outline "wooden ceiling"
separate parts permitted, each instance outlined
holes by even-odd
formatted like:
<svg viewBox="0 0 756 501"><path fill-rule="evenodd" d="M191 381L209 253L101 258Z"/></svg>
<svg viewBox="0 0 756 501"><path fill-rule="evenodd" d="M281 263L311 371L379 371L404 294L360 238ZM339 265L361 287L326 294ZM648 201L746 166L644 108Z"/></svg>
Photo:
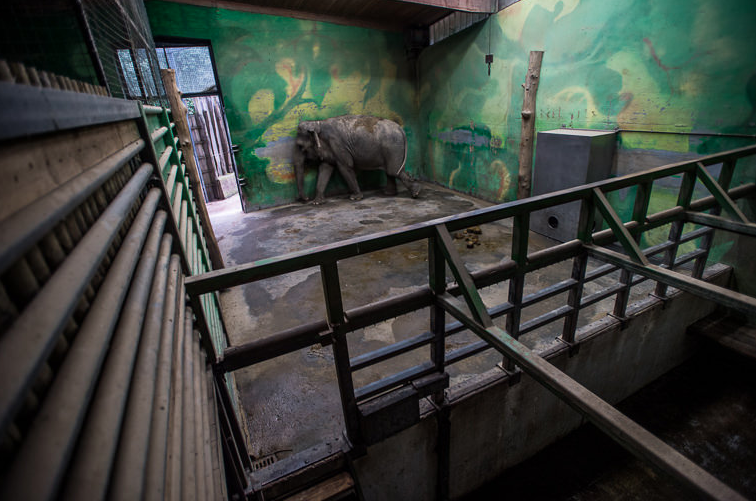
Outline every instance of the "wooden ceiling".
<svg viewBox="0 0 756 501"><path fill-rule="evenodd" d="M312 20L324 21L383 30L398 31L405 31L411 28L426 27L456 11L479 13L488 13L496 10L497 0L168 0L181 3L253 12Z"/></svg>

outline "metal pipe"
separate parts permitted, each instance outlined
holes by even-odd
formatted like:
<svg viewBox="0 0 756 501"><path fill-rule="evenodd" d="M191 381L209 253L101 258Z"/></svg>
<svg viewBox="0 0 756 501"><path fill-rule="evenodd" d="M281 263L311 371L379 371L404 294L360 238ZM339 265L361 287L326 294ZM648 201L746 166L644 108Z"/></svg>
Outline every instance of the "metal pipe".
<svg viewBox="0 0 756 501"><path fill-rule="evenodd" d="M120 436L129 438L119 442L107 497L116 500L126 500L141 499L144 491L145 466L150 439L149 432L153 407L162 322L165 305L169 263L172 238L170 234L163 234L154 278L152 284L134 369Z"/></svg>
<svg viewBox="0 0 756 501"><path fill-rule="evenodd" d="M164 173L166 165L168 165L170 158L172 150L172 146L167 146L159 158L158 165L160 171L164 179L165 179Z"/></svg>
<svg viewBox="0 0 756 501"><path fill-rule="evenodd" d="M173 367L171 384L170 421L168 440L168 457L166 469L166 476L165 499L176 501L181 501L181 469L183 422L181 410L183 406L183 393L184 349L186 326L187 321L191 322L191 310L189 310L189 320L187 320L187 307L185 301L184 276L181 272L178 290L178 314L176 320L176 336L173 354Z"/></svg>
<svg viewBox="0 0 756 501"><path fill-rule="evenodd" d="M749 139L756 139L756 135L751 134L729 133L705 132L700 132L668 131L648 130L615 128L614 131L620 133L639 133L662 134L682 135L691 136L722 137L742 138Z"/></svg>
<svg viewBox="0 0 756 501"><path fill-rule="evenodd" d="M154 143L163 138L168 131L168 129L166 126L162 126L152 132L150 136L152 142Z"/></svg>
<svg viewBox="0 0 756 501"><path fill-rule="evenodd" d="M131 377L146 307L151 286L162 235L164 230L167 213L161 210L156 213L143 248L141 257L129 289L128 295L121 310L119 322L105 363L77 446L77 450L66 475L66 482L61 498L66 501L76 501L84 498L93 499L104 499L107 492L108 481L119 438L124 409L128 392L124 391Z"/></svg>
<svg viewBox="0 0 756 501"><path fill-rule="evenodd" d="M201 383L201 393L203 400L201 407L202 415L203 443L204 455L205 460L203 467L205 478L206 492L205 496L207 500L216 500L215 488L216 478L221 473L215 474L213 463L213 454L212 439L214 430L210 420L210 413L214 411L213 402L209 396L208 391L208 378L211 374L212 370L206 370L202 372ZM200 356L205 357L203 351Z"/></svg>
<svg viewBox="0 0 756 501"><path fill-rule="evenodd" d="M35 373L50 353L86 287L114 237L114 229L119 227L152 173L152 167L146 164L137 172L74 250L0 340L0 381L5 382L0 387L0 431L5 430L22 402L25 394L33 382Z"/></svg>
<svg viewBox="0 0 756 501"><path fill-rule="evenodd" d="M169 278L166 294L165 308L162 321L157 378L155 382L155 392L154 403L150 433L150 446L145 468L146 474L145 480L144 499L149 500L161 500L165 498L165 484L168 443L168 432L172 373L173 369L174 343L180 329L176 322L177 312L183 299L179 295L182 285L180 257L174 253L171 258L169 268Z"/></svg>
<svg viewBox="0 0 756 501"><path fill-rule="evenodd" d="M86 413L89 401L101 367L126 294L126 288L122 285L130 282L158 202L159 190L153 189L146 199L103 283L50 389L45 397L42 408L37 414L19 452L11 465L7 479L2 488L2 497L6 499L49 499L54 497L65 471Z"/></svg>
<svg viewBox="0 0 756 501"><path fill-rule="evenodd" d="M193 389L194 393L193 408L194 412L195 452L194 458L195 462L196 498L201 500L204 499L206 492L206 477L204 472L205 458L204 436L207 432L202 426L202 408L205 403L201 389L201 380L205 374L205 364L200 354L198 336L194 336L197 341L193 342L193 353L194 371L193 376L194 382Z"/></svg>
<svg viewBox="0 0 756 501"><path fill-rule="evenodd" d="M195 369L193 357L194 344L191 312L187 310L184 338L183 356L184 360L183 375L181 383L183 388L183 404L180 411L183 423L182 431L181 476L181 486L182 492L181 499L191 501L196 499L197 486L194 459L196 452L194 408L194 373Z"/></svg>
<svg viewBox="0 0 756 501"><path fill-rule="evenodd" d="M85 200L121 167L143 149L145 142L139 139L63 184L45 197L41 197L14 214L0 222L0 233L3 237L0 241L0 273L5 272L10 265L18 259L35 243L51 230L68 214Z"/></svg>

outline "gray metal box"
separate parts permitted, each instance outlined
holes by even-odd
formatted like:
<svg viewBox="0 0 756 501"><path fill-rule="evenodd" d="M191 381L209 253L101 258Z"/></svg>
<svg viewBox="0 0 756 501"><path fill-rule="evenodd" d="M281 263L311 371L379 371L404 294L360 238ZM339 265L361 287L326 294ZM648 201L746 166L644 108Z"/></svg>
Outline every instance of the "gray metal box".
<svg viewBox="0 0 756 501"><path fill-rule="evenodd" d="M565 129L558 129L549 131L538 132L533 180L533 195L540 195L605 179L610 176L615 152L616 139L614 131ZM560 241L569 241L576 237L581 202L574 202L531 213L530 224L531 230Z"/></svg>

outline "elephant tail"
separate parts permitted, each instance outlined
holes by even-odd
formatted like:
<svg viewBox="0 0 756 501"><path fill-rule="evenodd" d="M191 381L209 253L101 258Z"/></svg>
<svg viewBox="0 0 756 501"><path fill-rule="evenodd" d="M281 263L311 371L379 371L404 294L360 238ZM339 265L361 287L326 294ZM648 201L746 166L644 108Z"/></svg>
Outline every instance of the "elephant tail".
<svg viewBox="0 0 756 501"><path fill-rule="evenodd" d="M404 170L406 163L408 152L408 142L406 136L406 135L402 129L400 129L402 133L402 135L404 142L404 154L403 159L401 165L397 171L397 175L401 173Z"/></svg>

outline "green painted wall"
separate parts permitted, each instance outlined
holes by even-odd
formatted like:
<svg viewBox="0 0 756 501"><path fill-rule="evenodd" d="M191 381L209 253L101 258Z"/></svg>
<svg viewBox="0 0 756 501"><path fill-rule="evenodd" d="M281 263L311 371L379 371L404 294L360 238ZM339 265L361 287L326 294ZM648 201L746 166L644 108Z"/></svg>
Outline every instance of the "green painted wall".
<svg viewBox="0 0 756 501"><path fill-rule="evenodd" d="M250 209L292 202L297 194L291 162L295 129L300 120L320 119L345 114L370 114L395 120L404 127L410 146L407 168L410 173L417 172L419 156L414 87L409 64L406 59L402 34L289 18L148 0L146 4L153 35L208 39L212 44L233 142L242 148L238 158L240 174L248 181L242 192ZM382 175L367 173L361 180L363 187L382 183ZM306 177L308 192L314 193L315 171ZM334 174L330 191L344 185Z"/></svg>
<svg viewBox="0 0 756 501"><path fill-rule="evenodd" d="M515 199L521 122L522 90L530 50L545 50L537 101L536 131L565 127L600 129L618 128L684 132L756 133L756 4L750 0L667 0L658 3L641 0L522 0L482 23L425 50L421 55L420 123L428 140L423 153L425 178L495 202ZM616 174L622 174L699 155L750 144L753 140L660 134L621 133ZM675 202L666 199L670 190L656 190L652 207ZM484 56L489 49L496 56L488 77ZM626 212L625 199L614 198L621 212Z"/></svg>

